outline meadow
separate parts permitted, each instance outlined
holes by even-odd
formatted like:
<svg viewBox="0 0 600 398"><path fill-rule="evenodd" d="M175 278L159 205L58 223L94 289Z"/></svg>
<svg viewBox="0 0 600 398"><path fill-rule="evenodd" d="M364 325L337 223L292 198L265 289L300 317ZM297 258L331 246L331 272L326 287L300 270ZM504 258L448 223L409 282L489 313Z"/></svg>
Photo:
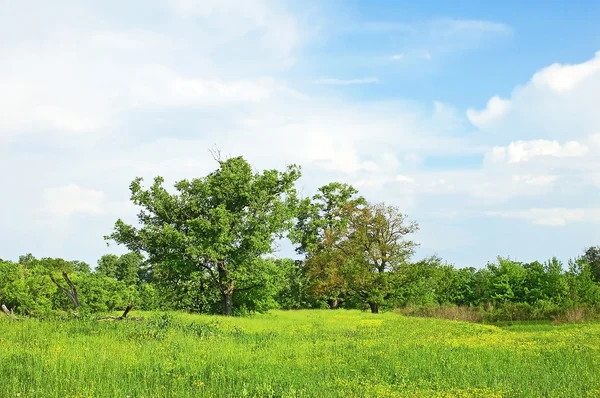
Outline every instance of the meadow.
<svg viewBox="0 0 600 398"><path fill-rule="evenodd" d="M600 324L537 324L502 327L444 320L406 317L396 313L372 314L351 310L303 310L299 311L274 311L249 317L226 317L168 313L131 313L144 318L140 321L99 322L93 319L63 321L26 319L0 321L0 397L389 397L574 397L599 396L600 389Z"/></svg>

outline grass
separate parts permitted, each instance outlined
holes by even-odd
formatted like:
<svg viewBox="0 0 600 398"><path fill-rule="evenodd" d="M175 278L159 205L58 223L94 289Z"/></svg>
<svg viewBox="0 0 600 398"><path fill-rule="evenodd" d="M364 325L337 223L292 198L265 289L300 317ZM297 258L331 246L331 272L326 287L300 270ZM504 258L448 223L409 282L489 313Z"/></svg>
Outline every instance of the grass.
<svg viewBox="0 0 600 398"><path fill-rule="evenodd" d="M600 324L539 324L499 328L494 326L443 320L405 317L395 313L374 315L357 311L278 311L246 318L228 318L182 314L143 314L144 322L49 321L0 319L0 397L303 397L574 397L599 396L600 389Z"/></svg>

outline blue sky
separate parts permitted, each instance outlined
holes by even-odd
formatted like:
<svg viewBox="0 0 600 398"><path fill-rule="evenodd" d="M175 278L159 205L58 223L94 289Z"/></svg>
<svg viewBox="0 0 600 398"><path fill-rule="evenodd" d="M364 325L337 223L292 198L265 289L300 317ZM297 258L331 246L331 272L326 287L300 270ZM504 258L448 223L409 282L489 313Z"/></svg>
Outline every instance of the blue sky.
<svg viewBox="0 0 600 398"><path fill-rule="evenodd" d="M0 258L13 259L24 253L84 260L94 265L99 255L123 250L103 242L118 217L134 222L136 210L128 201L128 183L135 177L164 176L168 183L205 174L216 167L208 151L216 146L232 155L243 155L258 168L281 168L290 163L303 165L302 193L311 196L319 185L335 180L354 184L368 199L396 205L422 226L415 238L421 244L418 257L436 253L455 265L480 267L500 254L524 261L543 260L555 255L564 260L581 253L584 247L600 243L600 176L600 115L596 105L600 99L600 6L597 2L379 1L250 1L182 0L57 2L36 1L3 2L0 17L0 187ZM289 244L282 244L279 256L291 255Z"/></svg>

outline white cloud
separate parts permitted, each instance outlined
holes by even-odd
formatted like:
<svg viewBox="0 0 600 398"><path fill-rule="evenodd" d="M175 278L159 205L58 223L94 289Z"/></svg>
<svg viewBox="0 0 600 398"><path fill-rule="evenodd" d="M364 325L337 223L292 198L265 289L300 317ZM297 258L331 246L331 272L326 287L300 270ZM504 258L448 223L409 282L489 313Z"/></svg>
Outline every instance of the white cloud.
<svg viewBox="0 0 600 398"><path fill-rule="evenodd" d="M39 34L30 34L31 27L15 26L9 16L28 13L28 7L20 3L0 17L0 26L11 26L10 37L24 37L23 41L0 41L0 50L5 61L0 64L0 136L17 136L21 134L70 135L67 139L72 139L73 133L86 140L90 140L90 134L108 135L125 120L132 108L164 106L207 106L262 101L271 97L275 92L299 95L269 75L293 64L296 51L303 39L295 18L277 2L186 1L169 3L175 14L159 12L159 22L151 25L138 24L134 13L128 16L121 13L127 10L109 3L99 5L84 2L69 12L62 12L60 7L48 8L33 30ZM114 23L93 16L99 9L108 14L115 13L133 21L124 30L116 18Z"/></svg>
<svg viewBox="0 0 600 398"><path fill-rule="evenodd" d="M282 57L289 56L298 45L302 42L302 38L297 21L285 8L280 2L265 0L240 1L232 0L171 0L169 2L177 14L189 18L202 27L207 34L211 34L211 39L217 42L239 40L247 41L249 37L258 36L259 46L254 39L252 48L256 50L264 50L271 51Z"/></svg>
<svg viewBox="0 0 600 398"><path fill-rule="evenodd" d="M537 225L556 226L563 226L575 222L579 222L600 223L600 208L533 208L528 210L522 211L492 212L487 212L487 215L528 220Z"/></svg>
<svg viewBox="0 0 600 398"><path fill-rule="evenodd" d="M132 83L131 93L133 102L140 106L153 106L174 107L224 105L231 103L256 102L265 100L271 97L277 88L272 79L262 79L231 81L208 80L195 78L184 78L171 69L161 65L151 65L143 68Z"/></svg>
<svg viewBox="0 0 600 398"><path fill-rule="evenodd" d="M574 89L584 81L600 71L600 50L594 58L586 62L579 64L564 65L557 63L543 69L535 74L532 79L532 85L539 87L548 87L558 93L569 91Z"/></svg>
<svg viewBox="0 0 600 398"><path fill-rule="evenodd" d="M540 156L563 157L583 157L588 151L588 147L576 141L570 141L561 145L558 141L538 140L520 141L512 142L506 147L495 147L487 154L488 158L495 162L506 163L510 164L527 162L536 157Z"/></svg>
<svg viewBox="0 0 600 398"><path fill-rule="evenodd" d="M397 175L394 177L389 177L385 175L379 176L373 175L367 179L362 179L352 183L354 186L361 189L364 188L376 189L380 189L387 185L391 184L404 183L413 183L414 179L408 176L401 175Z"/></svg>
<svg viewBox="0 0 600 398"><path fill-rule="evenodd" d="M527 84L517 86L507 100L493 95L483 110L468 109L467 116L473 125L477 126L488 141L508 140L512 141L537 139L542 138L546 140L572 140L576 137L581 139L600 131L600 115L595 104L600 100L600 51L590 60L577 64L568 65L554 64L537 72Z"/></svg>
<svg viewBox="0 0 600 398"><path fill-rule="evenodd" d="M414 179L410 177L402 175L397 175L395 179L396 181L403 182L411 183L414 182Z"/></svg>
<svg viewBox="0 0 600 398"><path fill-rule="evenodd" d="M75 184L70 184L65 186L50 188L46 190L44 195L46 202L46 209L51 215L63 218L67 218L72 215L77 214L101 214L105 212L103 204L105 193L92 189L83 188Z"/></svg>
<svg viewBox="0 0 600 398"><path fill-rule="evenodd" d="M376 77L365 77L367 78L351 79L345 79L327 78L316 80L312 83L318 84L337 85L346 85L367 84L371 84L380 82Z"/></svg>
<svg viewBox="0 0 600 398"><path fill-rule="evenodd" d="M480 111L470 108L467 111L467 116L471 123L478 127L482 127L496 119L501 117L510 109L511 103L509 100L505 100L497 96L493 96L488 102L485 109Z"/></svg>
<svg viewBox="0 0 600 398"><path fill-rule="evenodd" d="M395 54L391 56L391 59L396 61L403 60L405 56L403 55L405 54Z"/></svg>
<svg viewBox="0 0 600 398"><path fill-rule="evenodd" d="M441 19L432 22L434 29L442 34L448 35L459 34L465 34L463 33L471 34L492 33L504 35L508 35L512 34L512 28L505 24L484 20Z"/></svg>
<svg viewBox="0 0 600 398"><path fill-rule="evenodd" d="M558 178L557 176L549 175L541 175L537 176L528 174L528 175L513 175L513 181L518 182L522 182L526 184L537 185L548 185L554 183Z"/></svg>

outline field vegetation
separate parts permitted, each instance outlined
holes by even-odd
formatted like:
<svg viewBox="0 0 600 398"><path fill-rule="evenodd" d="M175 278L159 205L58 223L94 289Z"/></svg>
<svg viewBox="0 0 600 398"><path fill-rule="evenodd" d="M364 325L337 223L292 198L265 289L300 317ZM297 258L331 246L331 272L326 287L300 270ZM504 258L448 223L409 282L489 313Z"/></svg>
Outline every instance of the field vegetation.
<svg viewBox="0 0 600 398"><path fill-rule="evenodd" d="M33 319L11 322L7 317L0 322L0 359L4 369L0 374L0 397L314 397L593 397L600 393L600 324L568 324L553 326L548 323L501 327L443 320L405 317L393 312L376 315L355 310L305 310L300 311L277 311L246 317L227 317L173 313L142 313L143 321L101 322L91 319L41 321Z"/></svg>

